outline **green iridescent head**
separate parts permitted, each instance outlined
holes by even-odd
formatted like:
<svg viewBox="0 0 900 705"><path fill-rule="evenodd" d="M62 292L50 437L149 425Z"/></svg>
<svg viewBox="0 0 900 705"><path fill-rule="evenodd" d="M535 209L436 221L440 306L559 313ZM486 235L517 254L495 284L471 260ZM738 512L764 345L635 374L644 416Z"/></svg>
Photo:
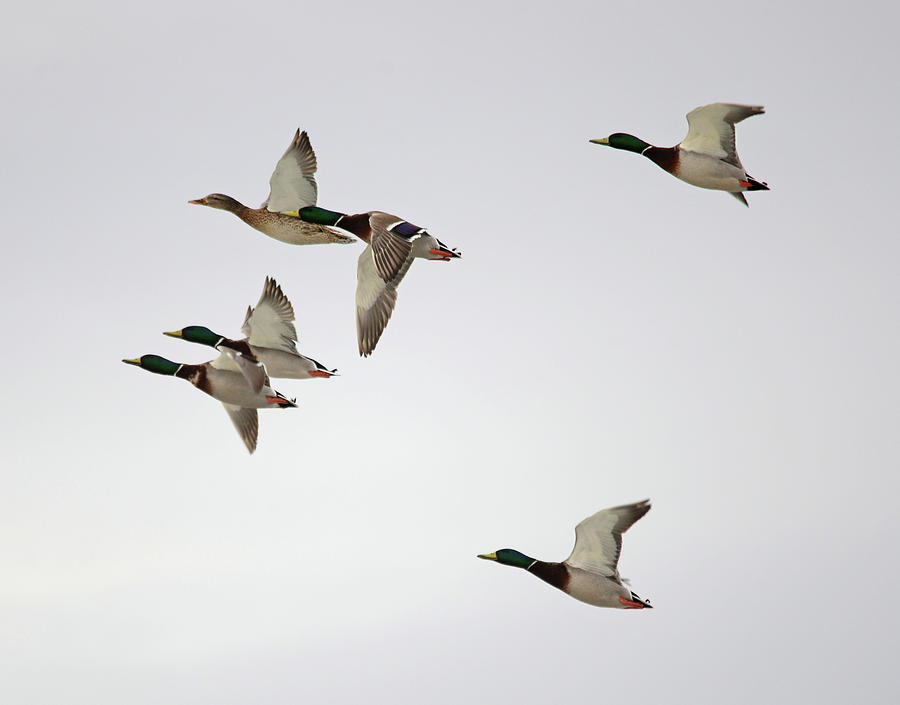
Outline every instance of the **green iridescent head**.
<svg viewBox="0 0 900 705"><path fill-rule="evenodd" d="M486 554L478 554L479 558L496 561L502 564L526 569L536 562L534 559L516 550L507 548L498 550L494 553Z"/></svg>
<svg viewBox="0 0 900 705"><path fill-rule="evenodd" d="M615 133L606 138L590 139L591 143L606 145L617 149L621 149L637 153L641 153L651 145L632 135L625 133Z"/></svg>
<svg viewBox="0 0 900 705"><path fill-rule="evenodd" d="M306 222L328 226L334 226L345 214L329 210L315 206L308 206L300 209L297 213L297 217Z"/></svg>
<svg viewBox="0 0 900 705"><path fill-rule="evenodd" d="M144 355L139 358L133 359L122 359L124 363L138 366L153 373L164 375L174 376L183 365L175 363L160 356L154 355Z"/></svg>
<svg viewBox="0 0 900 705"><path fill-rule="evenodd" d="M180 338L187 341L214 347L225 338L217 334L205 327L201 326L188 326L180 330L169 332L164 332L165 335Z"/></svg>

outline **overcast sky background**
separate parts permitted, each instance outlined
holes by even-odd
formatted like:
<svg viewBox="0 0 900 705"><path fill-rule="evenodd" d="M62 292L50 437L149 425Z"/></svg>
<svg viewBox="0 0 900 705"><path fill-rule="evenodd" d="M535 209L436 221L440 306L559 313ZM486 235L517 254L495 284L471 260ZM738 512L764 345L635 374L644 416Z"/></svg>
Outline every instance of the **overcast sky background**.
<svg viewBox="0 0 900 705"><path fill-rule="evenodd" d="M28 704L554 702L597 699L635 703L888 702L898 699L898 489L900 394L898 315L896 8L887 4L711 3L443 3L155 3L127 9L115 3L42 3L12 7L2 27L3 276L4 466L0 507L0 672L5 702ZM425 227L464 255L450 264L417 261L401 287L395 313L372 359L356 357L353 292L360 245L292 247L265 237L228 214L186 203L217 190L256 207L267 194L269 175L297 127L308 130L319 161L320 205L342 211L387 210ZM120 359L153 352L183 363L207 361L213 352L160 334L195 323L235 337L267 274L276 277L294 304L303 351L342 373L332 380L275 380L301 407L260 412L259 450L249 457L219 404L185 384L121 364ZM620 568L654 611L601 610L577 602L523 572L477 560L475 554L509 546L549 561L568 556L576 523L595 510L650 497L654 509L626 535ZM690 108L717 101L764 104L768 112L738 125L738 151L749 172L773 190L749 195L749 211L725 194L688 187L635 155L591 145L587 139L625 130L664 147L681 141Z"/></svg>

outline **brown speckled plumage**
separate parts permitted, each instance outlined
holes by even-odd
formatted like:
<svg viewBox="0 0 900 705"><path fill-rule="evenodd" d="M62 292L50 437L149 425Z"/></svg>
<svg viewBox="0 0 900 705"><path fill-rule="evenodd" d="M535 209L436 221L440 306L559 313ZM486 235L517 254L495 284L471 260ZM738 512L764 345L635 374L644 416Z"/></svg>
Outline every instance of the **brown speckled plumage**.
<svg viewBox="0 0 900 705"><path fill-rule="evenodd" d="M355 239L326 226L306 222L296 217L273 212L263 209L252 209L242 205L240 210L232 212L253 228L275 239L292 244L301 245L305 244L350 243Z"/></svg>
<svg viewBox="0 0 900 705"><path fill-rule="evenodd" d="M215 193L189 202L232 212L253 228L273 238L289 244L297 245L354 242L353 238L324 225L306 222L295 216L286 215L316 204L318 188L315 177L317 161L307 134L297 130L287 150L278 162L270 179L270 194L259 208L249 208L227 195Z"/></svg>

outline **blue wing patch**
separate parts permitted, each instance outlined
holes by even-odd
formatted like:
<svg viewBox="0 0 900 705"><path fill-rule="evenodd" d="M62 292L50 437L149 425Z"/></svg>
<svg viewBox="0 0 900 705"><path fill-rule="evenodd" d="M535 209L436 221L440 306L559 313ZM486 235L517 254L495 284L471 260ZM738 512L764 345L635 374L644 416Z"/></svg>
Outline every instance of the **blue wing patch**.
<svg viewBox="0 0 900 705"><path fill-rule="evenodd" d="M406 239L408 239L422 231L424 229L405 221L403 221L392 227L390 231Z"/></svg>

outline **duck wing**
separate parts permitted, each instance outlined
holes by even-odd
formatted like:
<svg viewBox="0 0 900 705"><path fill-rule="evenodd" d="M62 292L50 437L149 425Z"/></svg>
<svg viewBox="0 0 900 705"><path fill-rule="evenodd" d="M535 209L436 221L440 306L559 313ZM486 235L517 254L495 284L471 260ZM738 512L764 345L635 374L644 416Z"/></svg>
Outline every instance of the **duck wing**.
<svg viewBox="0 0 900 705"><path fill-rule="evenodd" d="M390 214L375 211L371 213L369 219L371 231L370 243L375 264L378 274L384 280L398 286L414 258L413 244L425 231L421 228Z"/></svg>
<svg viewBox="0 0 900 705"><path fill-rule="evenodd" d="M292 304L273 278L267 276L262 294L255 308L249 307L241 331L247 338L248 343L253 346L281 350L296 355L297 332L293 322L295 320Z"/></svg>
<svg viewBox="0 0 900 705"><path fill-rule="evenodd" d="M423 230L389 214L375 212L370 216L371 240L358 259L356 301L358 342L360 355L367 356L372 353L390 318L397 299L397 288L414 260L413 244Z"/></svg>
<svg viewBox="0 0 900 705"><path fill-rule="evenodd" d="M317 186L315 175L317 168L316 156L311 146L307 133L298 129L289 147L279 161L270 179L270 194L260 207L275 212L284 213L296 211L304 207L315 205L317 201Z"/></svg>
<svg viewBox="0 0 900 705"><path fill-rule="evenodd" d="M358 259L356 299L356 323L359 352L361 356L368 356L372 353L390 318L397 300L397 290L395 284L382 278L377 269L372 248L369 244Z"/></svg>
<svg viewBox="0 0 900 705"><path fill-rule="evenodd" d="M258 394L268 382L268 379L264 365L248 350L242 351L229 346L224 343L216 347L220 352L220 357L212 363L214 367L222 368L220 362L223 356L234 363L235 367L244 377L253 391Z"/></svg>
<svg viewBox="0 0 900 705"><path fill-rule="evenodd" d="M570 555L565 561L568 565L620 581L617 565L621 549L622 535L627 529L648 512L651 506L648 499L643 501L602 510L580 522L575 528L576 538L574 547Z"/></svg>
<svg viewBox="0 0 900 705"><path fill-rule="evenodd" d="M764 113L764 107L722 103L715 103L696 108L687 114L689 129L686 136L679 145L681 149L701 153L718 158L739 168L744 169L735 150L735 124L751 116Z"/></svg>
<svg viewBox="0 0 900 705"><path fill-rule="evenodd" d="M250 453L252 454L256 448L257 444L258 430L258 414L256 408L246 408L229 404L223 404L223 405L239 435Z"/></svg>
<svg viewBox="0 0 900 705"><path fill-rule="evenodd" d="M267 375L264 365L254 356L246 342L225 339L215 347L221 355L208 363L215 369L241 373L255 393L259 393L267 382Z"/></svg>

